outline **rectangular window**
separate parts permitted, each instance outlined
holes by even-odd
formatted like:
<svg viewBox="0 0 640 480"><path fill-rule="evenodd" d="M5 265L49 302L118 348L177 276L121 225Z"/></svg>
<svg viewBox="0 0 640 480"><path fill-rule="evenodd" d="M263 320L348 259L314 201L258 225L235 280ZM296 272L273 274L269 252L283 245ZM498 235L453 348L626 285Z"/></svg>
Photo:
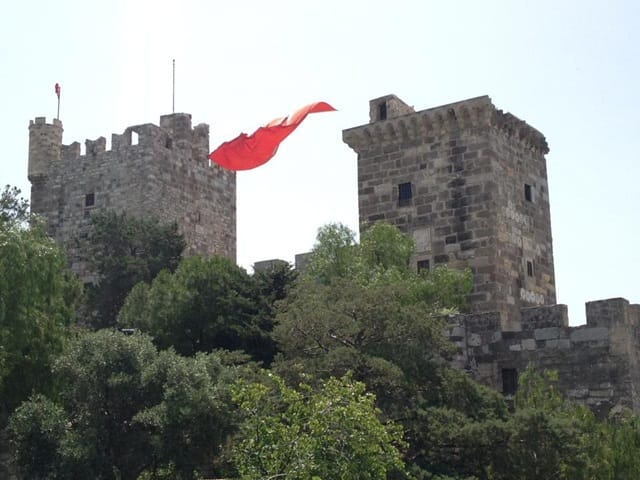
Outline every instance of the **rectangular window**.
<svg viewBox="0 0 640 480"><path fill-rule="evenodd" d="M533 266L533 262L531 261L527 261L527 276L532 277L534 276Z"/></svg>
<svg viewBox="0 0 640 480"><path fill-rule="evenodd" d="M383 103L378 104L378 119L381 120L386 120L387 118L387 106L386 102L381 102Z"/></svg>
<svg viewBox="0 0 640 480"><path fill-rule="evenodd" d="M95 195L94 193L90 193L85 195L85 207L90 207L95 205Z"/></svg>
<svg viewBox="0 0 640 480"><path fill-rule="evenodd" d="M524 188L525 200L529 202L532 202L532 189L531 185L525 183Z"/></svg>
<svg viewBox="0 0 640 480"><path fill-rule="evenodd" d="M417 270L419 274L422 271L428 271L430 267L430 264L428 259L426 260L419 260L417 263Z"/></svg>
<svg viewBox="0 0 640 480"><path fill-rule="evenodd" d="M399 206L406 206L411 203L412 195L412 184L410 182L398 184L398 202Z"/></svg>
<svg viewBox="0 0 640 480"><path fill-rule="evenodd" d="M506 368L502 370L502 376L503 394L506 396L512 396L516 394L518 383L518 377L517 370L512 368Z"/></svg>

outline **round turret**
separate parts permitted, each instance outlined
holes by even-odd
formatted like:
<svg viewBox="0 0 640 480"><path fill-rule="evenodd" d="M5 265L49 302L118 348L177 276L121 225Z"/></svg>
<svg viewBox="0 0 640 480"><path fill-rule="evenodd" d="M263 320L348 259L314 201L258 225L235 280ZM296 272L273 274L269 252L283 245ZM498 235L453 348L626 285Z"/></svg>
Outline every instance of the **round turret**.
<svg viewBox="0 0 640 480"><path fill-rule="evenodd" d="M52 162L60 161L61 156L62 138L63 130L62 123L59 119L54 119L52 124L47 124L45 117L37 117L34 121L30 121L29 130L29 147L28 170L28 177L31 182L47 177Z"/></svg>

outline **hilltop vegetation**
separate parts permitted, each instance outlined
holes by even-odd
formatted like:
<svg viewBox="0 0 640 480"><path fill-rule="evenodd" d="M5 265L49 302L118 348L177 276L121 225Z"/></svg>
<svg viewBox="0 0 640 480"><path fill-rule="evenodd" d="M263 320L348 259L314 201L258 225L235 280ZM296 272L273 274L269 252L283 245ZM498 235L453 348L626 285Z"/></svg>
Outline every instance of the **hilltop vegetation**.
<svg viewBox="0 0 640 480"><path fill-rule="evenodd" d="M181 259L184 243L174 227L113 214L96 217L85 248L92 253L99 281L83 295L79 284L66 270L64 257L13 190L6 189L0 207L0 374L3 424L8 430L19 478L131 480L217 478L268 479L428 479L451 480L576 479L619 480L640 477L640 442L636 417L623 411L599 422L587 408L566 402L556 391L553 372L525 371L515 398L509 401L447 365L454 348L442 335L446 315L465 310L465 297L472 285L470 273L441 268L419 274L409 267L413 242L390 225L376 224L356 243L354 233L340 224L321 227L308 270L301 274L285 266L251 274L222 257ZM74 321L77 308L92 315L82 328Z"/></svg>

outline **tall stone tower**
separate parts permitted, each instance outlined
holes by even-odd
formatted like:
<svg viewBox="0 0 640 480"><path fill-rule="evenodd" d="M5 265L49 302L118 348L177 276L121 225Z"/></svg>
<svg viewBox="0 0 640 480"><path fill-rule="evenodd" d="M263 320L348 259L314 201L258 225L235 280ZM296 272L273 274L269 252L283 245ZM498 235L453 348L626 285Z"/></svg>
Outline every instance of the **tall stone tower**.
<svg viewBox="0 0 640 480"><path fill-rule="evenodd" d="M106 150L106 139L86 140L86 153L81 156L81 147L78 141L66 146L62 144L63 123L56 119L49 125L43 117L30 122L28 177L31 183L31 210L45 218L48 232L67 248L73 270L82 275L88 273L74 247L74 240L87 235L91 213L105 209L126 212L135 216L154 216L165 222L177 222L187 243L187 254L220 254L236 260L236 192L235 173L222 169L208 160L209 146L209 126L203 123L192 128L190 114L178 113L160 117L160 126L145 124L126 128L123 134L113 134L111 150Z"/></svg>
<svg viewBox="0 0 640 480"><path fill-rule="evenodd" d="M393 94L370 101L370 123L343 131L343 139L358 155L359 216L362 229L379 220L390 222L415 238L416 252L413 262L418 270L444 264L457 268L469 267L473 271L474 287L469 299L472 312L498 311L504 330L520 330L520 307L555 304L556 300L548 189L545 156L548 146L542 134L515 116L497 109L487 95L417 112Z"/></svg>

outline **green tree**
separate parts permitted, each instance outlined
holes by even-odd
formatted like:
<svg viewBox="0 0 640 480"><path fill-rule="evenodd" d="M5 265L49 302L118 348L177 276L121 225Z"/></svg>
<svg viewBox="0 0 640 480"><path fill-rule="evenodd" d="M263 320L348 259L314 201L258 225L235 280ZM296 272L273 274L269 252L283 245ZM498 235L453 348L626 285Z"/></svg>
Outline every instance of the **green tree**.
<svg viewBox="0 0 640 480"><path fill-rule="evenodd" d="M28 201L20 196L21 192L17 187L12 187L6 184L5 188L0 195L0 224L6 225L9 224L23 224L30 219L29 209L29 205Z"/></svg>
<svg viewBox="0 0 640 480"><path fill-rule="evenodd" d="M413 242L391 225L378 223L364 233L360 244L352 243L353 235L345 227L330 225L321 229L312 257L308 273L299 280L285 301L280 304L274 336L283 353L276 368L288 379L295 370L292 365L303 363L303 370L323 376L340 376L350 369L358 380L363 381L376 393L380 402L402 405L399 399L430 382L435 374L437 362L451 352L451 344L443 337L444 315L456 310L462 303L470 287L470 273L441 269L428 275L420 275L409 267L409 259L413 250Z"/></svg>
<svg viewBox="0 0 640 480"><path fill-rule="evenodd" d="M413 253L413 242L396 228L380 222L362 234L361 242L357 245L344 227L331 225L321 229L308 272L297 283L286 300L280 304L274 336L282 353L273 368L291 384L302 381L307 373L320 380L351 372L356 380L364 382L377 399L377 404L388 417L403 423L410 444L405 457L424 474L429 474L432 463L438 459L438 442L443 445L451 439L447 435L448 414L460 419L461 424L503 416L507 413L504 403L496 393L476 385L466 376L447 367L445 361L452 352L452 345L443 335L447 315L464 307L464 300L471 287L471 273L442 268L419 274L410 267L409 261ZM440 473L455 472L454 468L445 468Z"/></svg>
<svg viewBox="0 0 640 480"><path fill-rule="evenodd" d="M23 404L12 417L10 422L16 462L23 473L38 472L39 478L82 478L135 480L142 473L152 480L163 471L171 471L175 479L193 479L198 472L207 471L233 427L229 386L237 379L232 370L224 366L216 355L200 355L194 358L183 358L171 351L158 352L149 337L141 334L127 335L115 331L103 330L98 332L81 334L58 360L53 371L60 388L57 395L49 398L36 397Z"/></svg>
<svg viewBox="0 0 640 480"><path fill-rule="evenodd" d="M346 378L326 380L315 391L306 385L301 385L298 390L290 389L276 376L272 376L267 383L241 384L236 388L235 399L245 416L241 429L241 438L234 450L234 462L242 479L282 478L289 480L326 479L347 480L370 479L386 479L388 473L403 470L400 451L403 445L401 428L390 422L382 423L372 395L366 393L364 385Z"/></svg>
<svg viewBox="0 0 640 480"><path fill-rule="evenodd" d="M3 418L33 392L45 391L50 384L50 367L52 356L61 351L68 333L67 327L75 318L75 306L80 290L79 283L67 272L64 254L54 241L47 236L42 225L35 219L27 218L26 201L16 198L20 191L7 188L2 196L0 219L0 390L1 414Z"/></svg>
<svg viewBox="0 0 640 480"><path fill-rule="evenodd" d="M263 303L259 297L254 280L231 260L218 256L207 258L191 257L182 261L175 273L161 272L151 285L140 284L133 289L120 314L117 322L124 327L133 327L149 333L160 348L174 347L179 354L191 356L200 351L208 352L215 349L244 350L257 360L270 361L274 351L273 344L266 329L271 325L264 325L261 307Z"/></svg>
<svg viewBox="0 0 640 480"><path fill-rule="evenodd" d="M98 283L87 288L87 314L89 323L96 328L110 327L116 324L117 315L131 289L139 282L151 282L163 268L173 272L178 264L185 246L184 238L180 234L176 223L163 224L154 218L136 218L123 213L110 211L93 215L90 236L81 245L84 257L88 259L90 268L98 277Z"/></svg>

